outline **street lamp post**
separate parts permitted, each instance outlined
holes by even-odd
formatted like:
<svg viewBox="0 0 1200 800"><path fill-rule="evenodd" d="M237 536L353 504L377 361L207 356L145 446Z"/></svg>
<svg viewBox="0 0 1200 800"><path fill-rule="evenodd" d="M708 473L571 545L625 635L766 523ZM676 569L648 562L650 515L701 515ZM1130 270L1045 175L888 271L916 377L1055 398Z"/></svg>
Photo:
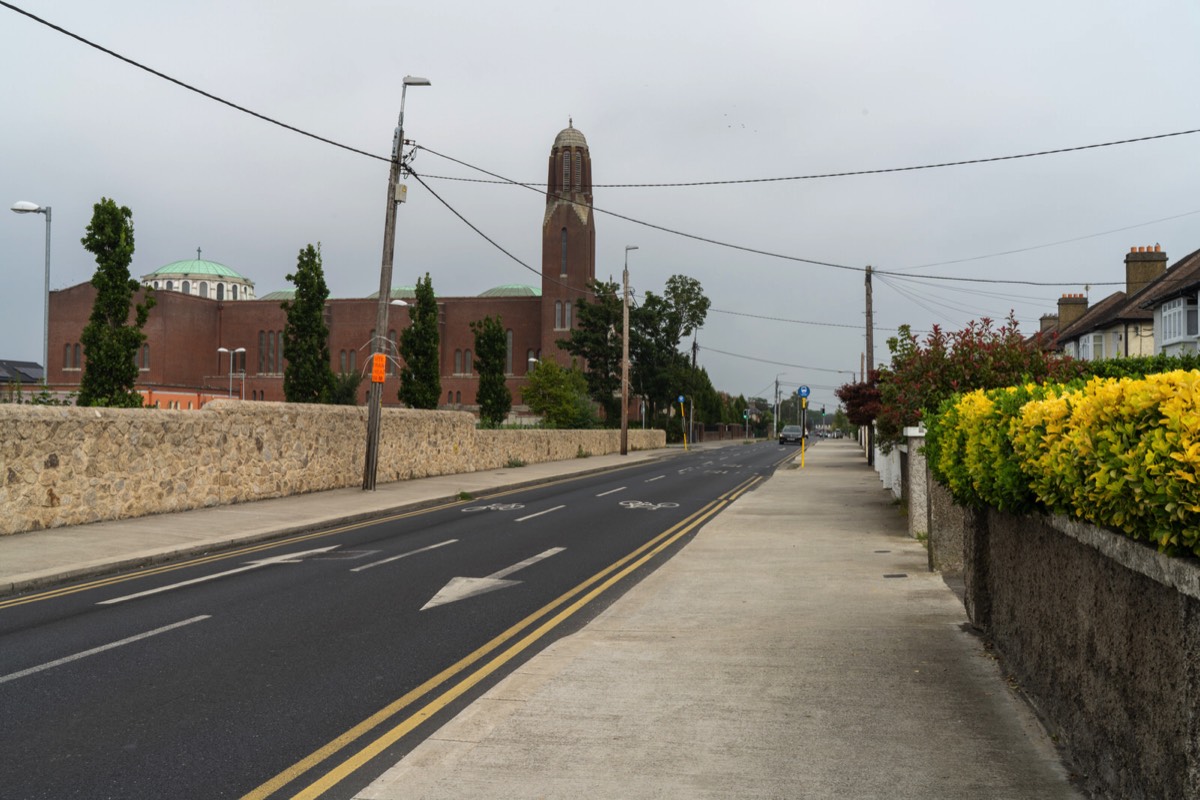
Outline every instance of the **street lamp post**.
<svg viewBox="0 0 1200 800"><path fill-rule="evenodd" d="M421 77L405 76L402 82L402 96L397 126L395 130L389 175L385 215L385 225L376 326L377 335L372 342L372 357L373 361L372 380L368 397L368 419L363 481L363 490L374 490L376 485L384 371L374 367L381 353L379 333L386 331L388 319L388 301L390 296L394 252L396 207L400 201L398 183L402 169L404 111L407 87L412 86L430 86L430 80Z"/></svg>
<svg viewBox="0 0 1200 800"><path fill-rule="evenodd" d="M638 249L638 246L628 245L625 248L625 263L623 273L623 318L622 341L621 384L621 418L620 455L628 455L628 407L629 361L629 284L628 255L629 251Z"/></svg>
<svg viewBox="0 0 1200 800"><path fill-rule="evenodd" d="M228 353L230 357L228 398L232 399L232 385L234 361L236 354L246 353L246 348L240 347L232 350L220 346L217 350L218 353ZM243 390L243 400L244 398L244 388Z"/></svg>
<svg viewBox="0 0 1200 800"><path fill-rule="evenodd" d="M43 206L27 201L20 201L11 206L12 211L19 214L38 213L44 214L46 222L45 231L45 265L44 302L44 331L43 354L43 385L48 384L49 356L49 310L51 233L51 206Z"/></svg>

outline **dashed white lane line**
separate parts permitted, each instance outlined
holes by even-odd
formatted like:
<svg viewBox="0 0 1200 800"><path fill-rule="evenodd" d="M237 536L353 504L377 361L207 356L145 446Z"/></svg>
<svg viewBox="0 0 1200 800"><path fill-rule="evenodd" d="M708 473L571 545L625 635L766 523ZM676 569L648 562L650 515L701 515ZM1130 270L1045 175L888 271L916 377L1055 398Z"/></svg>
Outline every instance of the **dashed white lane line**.
<svg viewBox="0 0 1200 800"><path fill-rule="evenodd" d="M449 545L460 541L456 539L452 539L446 541L421 548L384 559L357 567L350 570L352 572L359 572L377 566L385 564L417 554Z"/></svg>
<svg viewBox="0 0 1200 800"><path fill-rule="evenodd" d="M623 486L612 490L601 493L596 495L596 497L601 497L618 492L623 491L627 488Z"/></svg>
<svg viewBox="0 0 1200 800"><path fill-rule="evenodd" d="M211 615L201 615L165 626L53 661L24 670L6 675L0 677L0 684L28 676L49 669L155 636L178 628L211 618Z"/></svg>
<svg viewBox="0 0 1200 800"><path fill-rule="evenodd" d="M555 507L551 508L522 517L514 520L520 522L555 511L566 507L564 505L560 505Z"/></svg>
<svg viewBox="0 0 1200 800"><path fill-rule="evenodd" d="M663 479L666 475L661 475L647 480L644 482L652 482Z"/></svg>

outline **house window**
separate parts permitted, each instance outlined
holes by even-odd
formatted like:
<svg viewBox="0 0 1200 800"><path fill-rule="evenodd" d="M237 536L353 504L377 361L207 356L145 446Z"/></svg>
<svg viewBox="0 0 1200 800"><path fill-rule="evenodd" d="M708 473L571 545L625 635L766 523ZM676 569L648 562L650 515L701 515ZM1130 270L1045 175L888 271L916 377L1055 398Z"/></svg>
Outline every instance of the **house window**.
<svg viewBox="0 0 1200 800"><path fill-rule="evenodd" d="M471 375L473 366L472 363L472 351L468 349L464 351L464 374Z"/></svg>
<svg viewBox="0 0 1200 800"><path fill-rule="evenodd" d="M1092 341L1092 360L1103 360L1105 357L1105 338L1103 333L1096 333L1091 335Z"/></svg>
<svg viewBox="0 0 1200 800"><path fill-rule="evenodd" d="M509 375L513 374L513 365L512 361L513 347L513 331L509 328L506 332L506 360L505 373Z"/></svg>
<svg viewBox="0 0 1200 800"><path fill-rule="evenodd" d="M207 299L209 295L208 290L208 282L203 281L199 283L199 296L203 298Z"/></svg>
<svg viewBox="0 0 1200 800"><path fill-rule="evenodd" d="M1185 299L1181 297L1165 302L1161 307L1161 319L1163 343L1173 342L1183 338L1185 327Z"/></svg>
<svg viewBox="0 0 1200 800"><path fill-rule="evenodd" d="M185 294L190 294L190 290L191 286L190 281L186 280L182 282L182 286L181 291Z"/></svg>

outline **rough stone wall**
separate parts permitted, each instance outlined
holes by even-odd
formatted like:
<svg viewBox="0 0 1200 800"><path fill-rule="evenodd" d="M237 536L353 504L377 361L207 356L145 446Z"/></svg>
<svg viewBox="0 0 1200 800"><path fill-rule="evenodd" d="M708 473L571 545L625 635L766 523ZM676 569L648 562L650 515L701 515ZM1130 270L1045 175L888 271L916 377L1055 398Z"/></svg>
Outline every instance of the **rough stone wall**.
<svg viewBox="0 0 1200 800"><path fill-rule="evenodd" d="M963 571L964 549L963 533L968 524L971 512L955 504L949 491L946 487L929 476L927 482L928 521L930 568L948 575L961 575Z"/></svg>
<svg viewBox="0 0 1200 800"><path fill-rule="evenodd" d="M223 400L211 402L198 412L151 409L104 409L0 404L0 535L361 485L366 433L366 408ZM377 481L383 482L498 468L518 462L531 463L619 452L619 431L476 430L472 414L460 412L383 409ZM630 450L665 447L663 431L629 430Z"/></svg>
<svg viewBox="0 0 1200 800"><path fill-rule="evenodd" d="M990 613L989 633L1005 667L1027 693L1084 778L1085 788L1097 797L1144 798L1200 798L1200 567L1194 561L1168 558L1143 545L1107 531L1058 518L1018 517L991 511L986 514L986 536L980 541L987 572L983 577Z"/></svg>

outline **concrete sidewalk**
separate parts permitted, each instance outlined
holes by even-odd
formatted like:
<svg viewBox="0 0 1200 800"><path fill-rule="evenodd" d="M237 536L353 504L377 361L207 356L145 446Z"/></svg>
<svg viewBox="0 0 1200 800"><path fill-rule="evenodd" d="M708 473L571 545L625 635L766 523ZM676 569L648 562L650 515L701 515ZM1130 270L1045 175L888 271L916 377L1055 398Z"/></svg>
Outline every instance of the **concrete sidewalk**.
<svg viewBox="0 0 1200 800"><path fill-rule="evenodd" d="M852 443L829 441L809 451L805 470L785 468L706 525L693 541L579 632L552 644L458 715L360 794L356 800L414 800L421 798L917 798L1078 798L1052 745L977 638L968 632L962 605L936 574L927 573L924 547L906 535L904 518Z"/></svg>

